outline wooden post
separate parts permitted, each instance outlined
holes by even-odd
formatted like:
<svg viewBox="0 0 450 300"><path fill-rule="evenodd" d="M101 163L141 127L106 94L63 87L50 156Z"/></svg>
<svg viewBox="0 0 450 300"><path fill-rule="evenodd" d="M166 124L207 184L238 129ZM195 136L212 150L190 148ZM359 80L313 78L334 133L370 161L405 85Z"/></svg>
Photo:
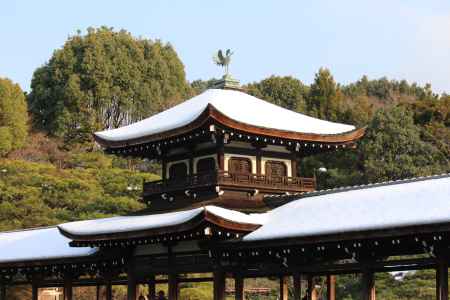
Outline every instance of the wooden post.
<svg viewBox="0 0 450 300"><path fill-rule="evenodd" d="M100 286L98 283L96 286L96 300L100 300Z"/></svg>
<svg viewBox="0 0 450 300"><path fill-rule="evenodd" d="M168 275L168 300L178 300L179 292L178 282L178 278L177 274L173 273Z"/></svg>
<svg viewBox="0 0 450 300"><path fill-rule="evenodd" d="M127 300L136 300L137 298L138 287L135 274L134 266L134 262L130 261L128 264L127 269Z"/></svg>
<svg viewBox="0 0 450 300"><path fill-rule="evenodd" d="M262 173L262 162L261 147L259 146L257 146L256 151L256 171L257 175L261 175Z"/></svg>
<svg viewBox="0 0 450 300"><path fill-rule="evenodd" d="M286 276L281 276L280 278L279 295L279 299L282 300L288 300L288 277Z"/></svg>
<svg viewBox="0 0 450 300"><path fill-rule="evenodd" d="M164 157L162 160L162 180L166 181L167 179L167 165L166 160Z"/></svg>
<svg viewBox="0 0 450 300"><path fill-rule="evenodd" d="M64 300L72 300L73 296L72 281L72 276L68 274L64 276L64 286L63 288Z"/></svg>
<svg viewBox="0 0 450 300"><path fill-rule="evenodd" d="M38 300L39 293L39 289L37 285L33 283L32 286L32 300ZM3 300L3 298L1 299ZM4 299L6 299L5 297Z"/></svg>
<svg viewBox="0 0 450 300"><path fill-rule="evenodd" d="M293 292L294 300L301 300L301 275L297 273L296 272L293 276Z"/></svg>
<svg viewBox="0 0 450 300"><path fill-rule="evenodd" d="M106 300L112 300L112 287L111 280L108 279L106 285L106 290L105 292L106 296Z"/></svg>
<svg viewBox="0 0 450 300"><path fill-rule="evenodd" d="M437 264L436 271L436 299L439 300L448 300L448 261L445 259L439 259Z"/></svg>
<svg viewBox="0 0 450 300"><path fill-rule="evenodd" d="M148 300L152 300L156 299L156 288L155 279L155 275L150 275L149 277L148 286L149 292L148 296Z"/></svg>
<svg viewBox="0 0 450 300"><path fill-rule="evenodd" d="M327 300L335 300L336 296L335 283L336 285L336 279L335 275L327 275Z"/></svg>
<svg viewBox="0 0 450 300"><path fill-rule="evenodd" d="M225 274L224 272L220 270L216 270L215 272L214 270L213 286L214 300L224 300L225 298Z"/></svg>
<svg viewBox="0 0 450 300"><path fill-rule="evenodd" d="M239 275L235 275L235 300L244 300L245 297L244 292L244 279L242 275L238 274Z"/></svg>
<svg viewBox="0 0 450 300"><path fill-rule="evenodd" d="M362 276L362 300L376 300L375 283L374 275L373 271L369 270L364 270Z"/></svg>
<svg viewBox="0 0 450 300"><path fill-rule="evenodd" d="M312 300L313 296L314 283L313 282L313 277L312 275L308 275L307 282L307 300Z"/></svg>
<svg viewBox="0 0 450 300"><path fill-rule="evenodd" d="M1 284L0 282L0 300L6 300L6 286L5 284Z"/></svg>

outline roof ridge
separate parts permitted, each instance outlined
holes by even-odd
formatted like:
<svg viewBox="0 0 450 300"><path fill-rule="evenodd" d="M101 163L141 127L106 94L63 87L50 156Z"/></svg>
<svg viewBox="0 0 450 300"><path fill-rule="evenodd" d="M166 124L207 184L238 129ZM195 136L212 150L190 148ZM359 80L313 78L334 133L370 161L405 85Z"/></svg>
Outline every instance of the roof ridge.
<svg viewBox="0 0 450 300"><path fill-rule="evenodd" d="M407 183L417 182L435 179L450 178L450 172L448 173L436 174L424 176L420 176L401 179L384 181L372 183L363 184L359 185L347 186L333 188L314 191L308 192L303 192L286 195L272 194L274 195L267 195L263 198L285 198L289 199L294 197L298 197L295 199L300 199L309 197L318 196L337 193L356 190L366 189L384 186L388 186Z"/></svg>

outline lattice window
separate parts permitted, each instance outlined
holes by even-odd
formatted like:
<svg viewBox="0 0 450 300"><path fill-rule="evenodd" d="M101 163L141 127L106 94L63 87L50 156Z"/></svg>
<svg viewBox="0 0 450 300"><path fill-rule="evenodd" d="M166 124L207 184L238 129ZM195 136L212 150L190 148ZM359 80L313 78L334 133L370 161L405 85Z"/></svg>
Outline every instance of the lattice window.
<svg viewBox="0 0 450 300"><path fill-rule="evenodd" d="M228 166L228 170L231 174L232 173L251 174L252 170L252 167L251 160L247 158L240 158L234 157L229 160Z"/></svg>
<svg viewBox="0 0 450 300"><path fill-rule="evenodd" d="M266 176L273 177L282 177L287 176L287 168L285 163L284 162L276 161L267 161L265 164L265 172Z"/></svg>

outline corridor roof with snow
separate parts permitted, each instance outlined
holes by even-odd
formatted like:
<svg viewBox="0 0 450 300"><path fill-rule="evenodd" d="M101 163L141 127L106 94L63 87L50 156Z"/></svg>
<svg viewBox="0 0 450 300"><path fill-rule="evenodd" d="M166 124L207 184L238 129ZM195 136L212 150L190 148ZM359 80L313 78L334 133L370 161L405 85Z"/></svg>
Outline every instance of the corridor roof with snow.
<svg viewBox="0 0 450 300"><path fill-rule="evenodd" d="M346 189L337 189L331 192L312 192L311 196L303 197L299 196L299 199L279 207L270 212L270 218L263 226L244 237L244 241L253 241L288 238L300 238L384 229L433 224L450 223L450 174L371 185Z"/></svg>

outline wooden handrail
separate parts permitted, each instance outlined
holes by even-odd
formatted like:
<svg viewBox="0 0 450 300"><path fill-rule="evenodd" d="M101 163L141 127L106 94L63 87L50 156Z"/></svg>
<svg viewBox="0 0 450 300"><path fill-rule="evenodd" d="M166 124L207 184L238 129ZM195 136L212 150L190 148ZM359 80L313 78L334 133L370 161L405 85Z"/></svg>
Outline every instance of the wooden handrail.
<svg viewBox="0 0 450 300"><path fill-rule="evenodd" d="M211 172L188 175L186 177L154 181L144 183L144 192L148 194L169 192L176 190L205 186L219 184L235 186L261 188L276 189L290 191L297 191L314 190L316 186L315 178L279 176L268 176L259 174L247 173L231 173L227 171L215 171Z"/></svg>

